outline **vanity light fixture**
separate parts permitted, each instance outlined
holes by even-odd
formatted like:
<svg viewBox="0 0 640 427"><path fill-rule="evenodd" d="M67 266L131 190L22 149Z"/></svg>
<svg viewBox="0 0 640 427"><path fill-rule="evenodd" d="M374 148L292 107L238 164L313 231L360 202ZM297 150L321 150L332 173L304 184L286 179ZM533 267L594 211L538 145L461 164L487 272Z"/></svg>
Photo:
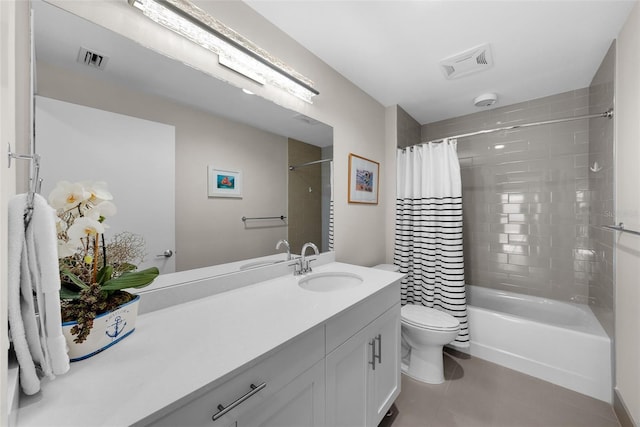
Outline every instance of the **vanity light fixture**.
<svg viewBox="0 0 640 427"><path fill-rule="evenodd" d="M260 84L269 84L277 87L307 102L312 103L312 97L319 94L309 79L289 67L244 37L211 16L188 0L127 0L130 5L142 11L145 16L157 23L177 33L191 41L218 55L218 63L251 79Z"/></svg>

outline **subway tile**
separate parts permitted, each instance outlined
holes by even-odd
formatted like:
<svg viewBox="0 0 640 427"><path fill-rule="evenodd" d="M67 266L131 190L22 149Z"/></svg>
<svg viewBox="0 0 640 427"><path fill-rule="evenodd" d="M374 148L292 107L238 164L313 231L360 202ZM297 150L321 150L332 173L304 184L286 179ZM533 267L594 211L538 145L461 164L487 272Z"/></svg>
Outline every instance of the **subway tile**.
<svg viewBox="0 0 640 427"><path fill-rule="evenodd" d="M490 211L496 213L510 214L521 213L526 213L528 210L528 206L525 204L521 204L515 203L513 204L509 203L504 204L497 204L491 206Z"/></svg>
<svg viewBox="0 0 640 427"><path fill-rule="evenodd" d="M490 244L490 251L493 253L513 254L522 255L529 255L529 249L528 245L524 244Z"/></svg>
<svg viewBox="0 0 640 427"><path fill-rule="evenodd" d="M531 236L544 237L549 238L552 234L553 229L550 225L546 224L529 224L529 235Z"/></svg>
<svg viewBox="0 0 640 427"><path fill-rule="evenodd" d="M490 232L498 233L511 234L524 234L528 233L528 225L514 224L490 224Z"/></svg>
<svg viewBox="0 0 640 427"><path fill-rule="evenodd" d="M499 192L504 193L518 193L529 192L531 187L530 183L511 182L507 183L500 183L495 185L495 189Z"/></svg>
<svg viewBox="0 0 640 427"><path fill-rule="evenodd" d="M516 161L514 162L505 163L495 166L493 169L495 174L508 174L518 172L528 172L528 162L524 161Z"/></svg>
<svg viewBox="0 0 640 427"><path fill-rule="evenodd" d="M517 265L510 263L504 264L498 263L500 264L490 264L489 271L501 272L506 273L512 274L516 274L520 276L524 276L528 275L528 266Z"/></svg>
<svg viewBox="0 0 640 427"><path fill-rule="evenodd" d="M539 267L544 267L549 265L549 259L544 257L537 257L522 255L509 254L509 264L528 266Z"/></svg>
<svg viewBox="0 0 640 427"><path fill-rule="evenodd" d="M517 224L517 223L522 224L528 223L528 219L526 214L518 213L512 213L514 214L509 214L507 220L508 223Z"/></svg>
<svg viewBox="0 0 640 427"><path fill-rule="evenodd" d="M519 244L527 243L529 242L530 236L526 234L509 234L508 237L508 242L511 243L521 243Z"/></svg>

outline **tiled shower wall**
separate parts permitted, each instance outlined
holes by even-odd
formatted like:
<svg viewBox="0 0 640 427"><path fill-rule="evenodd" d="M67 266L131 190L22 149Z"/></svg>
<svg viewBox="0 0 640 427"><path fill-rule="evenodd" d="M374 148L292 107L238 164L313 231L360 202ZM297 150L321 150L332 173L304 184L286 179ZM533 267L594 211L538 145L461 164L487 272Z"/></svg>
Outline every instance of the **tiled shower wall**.
<svg viewBox="0 0 640 427"><path fill-rule="evenodd" d="M594 253L589 242L589 120L577 121L527 128L465 138L458 140L458 153L461 164L463 189L465 274L467 283L561 300L571 300L584 303L588 301L590 279L595 270ZM477 130L589 114L589 89L585 88L509 106L433 123L422 127L422 142Z"/></svg>
<svg viewBox="0 0 640 427"><path fill-rule="evenodd" d="M607 119L591 119L589 129L589 185L591 198L590 221L590 235L596 261L596 268L589 281L589 301L595 314L609 336L613 338L614 314L614 243L615 233L601 228L602 225L611 225L615 222L614 203L614 160L613 135L614 121ZM615 42L610 48L594 78L589 88L590 114L597 114L613 108L614 94L615 59Z"/></svg>
<svg viewBox="0 0 640 427"><path fill-rule="evenodd" d="M320 164L298 168L288 173L288 240L290 245L291 253L299 254L304 243L311 242L322 245L322 211L321 207L322 197L322 177ZM289 137L288 142L288 157L289 165L297 165L322 159L321 148Z"/></svg>

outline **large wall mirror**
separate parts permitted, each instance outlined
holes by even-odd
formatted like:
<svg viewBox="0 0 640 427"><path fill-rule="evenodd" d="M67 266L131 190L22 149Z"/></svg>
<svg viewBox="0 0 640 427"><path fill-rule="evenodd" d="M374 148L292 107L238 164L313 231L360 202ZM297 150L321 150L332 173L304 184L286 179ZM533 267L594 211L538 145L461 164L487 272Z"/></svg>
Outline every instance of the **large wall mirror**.
<svg viewBox="0 0 640 427"><path fill-rule="evenodd" d="M35 146L41 157L42 194L46 197L58 181L106 181L119 211L110 223L110 232L128 231L142 234L147 242L146 265L157 265L164 273L238 262L276 254L276 243L281 239L290 240L292 253L298 253L303 243L312 241L325 251L330 250L332 149L333 131L331 127L242 90L41 0L33 0L36 68ZM208 191L210 170L227 172L243 180L239 198ZM166 249L175 253L170 257L164 257Z"/></svg>

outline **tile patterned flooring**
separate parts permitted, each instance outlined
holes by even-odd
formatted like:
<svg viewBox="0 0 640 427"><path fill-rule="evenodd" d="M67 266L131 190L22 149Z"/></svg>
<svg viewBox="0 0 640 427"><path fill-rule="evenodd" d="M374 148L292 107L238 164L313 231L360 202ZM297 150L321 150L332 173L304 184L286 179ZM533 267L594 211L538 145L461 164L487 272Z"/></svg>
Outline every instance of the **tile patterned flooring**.
<svg viewBox="0 0 640 427"><path fill-rule="evenodd" d="M609 404L489 362L447 349L445 353L445 383L438 385L422 384L402 374L402 391L395 404L399 412L391 427L620 427L613 410Z"/></svg>

